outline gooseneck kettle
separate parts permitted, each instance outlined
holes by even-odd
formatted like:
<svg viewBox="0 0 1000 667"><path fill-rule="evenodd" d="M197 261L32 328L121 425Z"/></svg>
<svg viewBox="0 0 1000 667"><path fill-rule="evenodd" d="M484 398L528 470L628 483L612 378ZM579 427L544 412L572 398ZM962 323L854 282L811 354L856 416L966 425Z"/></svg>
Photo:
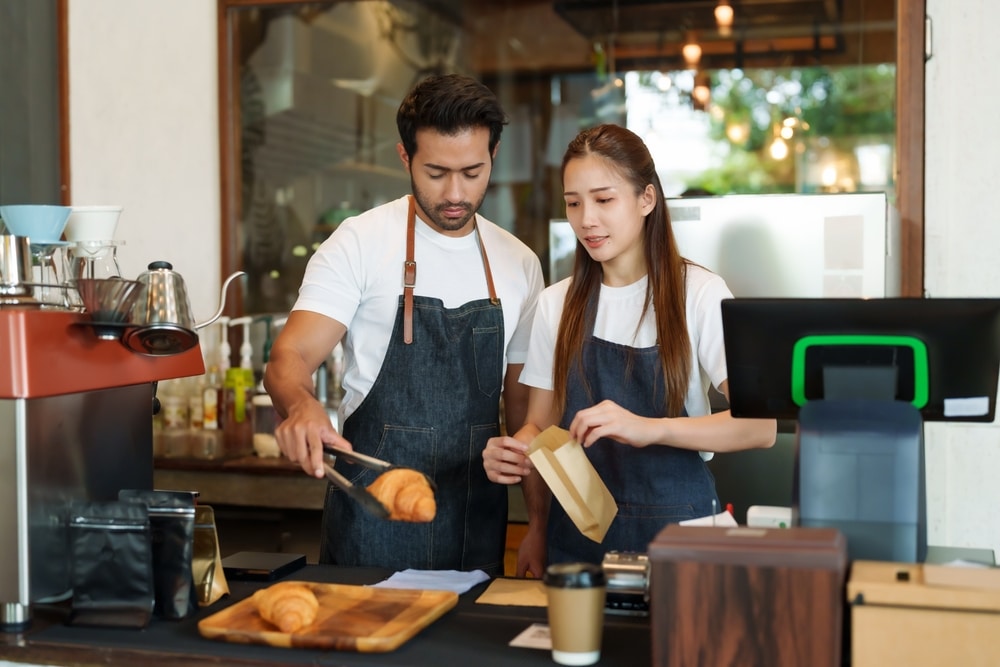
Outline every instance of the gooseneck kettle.
<svg viewBox="0 0 1000 667"><path fill-rule="evenodd" d="M124 336L123 343L135 352L155 356L177 354L194 347L198 341L197 330L214 323L222 314L225 308L227 289L234 279L247 275L244 271L236 271L226 279L221 289L219 308L210 319L199 323L195 322L187 290L182 276L167 261L154 261L148 265L148 270L138 276L141 294L133 307L131 321L134 326Z"/></svg>

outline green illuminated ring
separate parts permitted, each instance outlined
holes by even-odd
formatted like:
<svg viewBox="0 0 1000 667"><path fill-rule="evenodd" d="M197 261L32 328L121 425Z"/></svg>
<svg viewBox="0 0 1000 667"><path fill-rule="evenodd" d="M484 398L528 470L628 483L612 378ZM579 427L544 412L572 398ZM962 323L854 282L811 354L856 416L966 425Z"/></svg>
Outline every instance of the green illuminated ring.
<svg viewBox="0 0 1000 667"><path fill-rule="evenodd" d="M929 365L926 345L920 340L911 336L879 335L835 334L837 335L816 335L804 336L795 342L792 353L791 384L792 399L801 408L807 401L805 390L805 370L806 353L809 348L815 346L898 346L911 348L914 361L914 395L911 402L918 409L924 408L929 399Z"/></svg>

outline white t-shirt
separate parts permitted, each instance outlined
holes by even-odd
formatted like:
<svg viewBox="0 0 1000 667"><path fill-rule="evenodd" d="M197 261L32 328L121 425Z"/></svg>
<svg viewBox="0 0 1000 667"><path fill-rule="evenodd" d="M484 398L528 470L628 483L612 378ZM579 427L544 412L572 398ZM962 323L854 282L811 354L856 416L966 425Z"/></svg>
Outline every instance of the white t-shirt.
<svg viewBox="0 0 1000 667"><path fill-rule="evenodd" d="M710 386L718 387L727 378L720 301L733 296L721 277L697 265L688 265L686 283L686 313L693 360L685 406L688 416L703 416L711 413L708 392ZM653 347L656 343L655 315L651 307L637 329L637 321L646 297L647 280L646 276L626 287L601 286L594 331L595 337L614 343L637 348ZM529 354L520 378L521 383L551 391L555 346L559 323L571 279L567 278L545 289L539 298L532 330Z"/></svg>
<svg viewBox="0 0 1000 667"><path fill-rule="evenodd" d="M345 325L348 330L344 340L344 396L339 413L341 423L354 411L374 384L387 350L403 285L408 200L405 196L343 221L309 260L294 310L305 310L327 316ZM504 318L505 363L524 363L528 348L530 329L538 294L544 286L539 259L521 240L479 215L476 222L485 247ZM413 258L417 265L414 295L440 298L446 308L455 308L474 300L488 298L489 294L477 234L455 238L439 234L417 217Z"/></svg>

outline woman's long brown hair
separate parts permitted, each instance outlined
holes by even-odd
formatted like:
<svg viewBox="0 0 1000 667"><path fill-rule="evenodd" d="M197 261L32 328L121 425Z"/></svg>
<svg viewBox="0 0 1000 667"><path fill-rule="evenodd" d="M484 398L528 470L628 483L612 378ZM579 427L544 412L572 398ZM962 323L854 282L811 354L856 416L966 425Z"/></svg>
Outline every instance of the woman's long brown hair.
<svg viewBox="0 0 1000 667"><path fill-rule="evenodd" d="M613 124L604 124L583 131L570 142L562 162L562 176L569 161L590 155L599 157L631 184L637 196L651 183L655 190L655 203L644 224L644 253L648 276L646 301L638 324L652 305L654 309L660 362L663 369L667 416L679 416L683 411L691 366L691 352L686 319L685 292L686 260L679 254L655 164L644 142L631 131ZM553 371L555 404L565 408L569 370L574 363L582 373L582 350L587 331L588 302L599 292L602 280L602 265L590 257L585 248L578 241L571 281L559 324Z"/></svg>

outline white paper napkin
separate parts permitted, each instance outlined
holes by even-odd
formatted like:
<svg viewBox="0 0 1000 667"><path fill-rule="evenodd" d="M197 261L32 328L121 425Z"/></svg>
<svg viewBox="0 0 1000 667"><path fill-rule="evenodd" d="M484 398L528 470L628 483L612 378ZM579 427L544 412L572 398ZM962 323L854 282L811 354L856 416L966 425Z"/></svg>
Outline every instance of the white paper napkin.
<svg viewBox="0 0 1000 667"><path fill-rule="evenodd" d="M490 576L481 570L466 571L444 570L422 570L408 569L394 573L389 578L372 585L377 587L430 590L442 590L451 591L461 594L466 592L477 584L489 580Z"/></svg>
<svg viewBox="0 0 1000 667"><path fill-rule="evenodd" d="M728 527L737 527L738 525L731 513L726 510L717 514L688 520L680 521L680 525L691 526L705 526Z"/></svg>

